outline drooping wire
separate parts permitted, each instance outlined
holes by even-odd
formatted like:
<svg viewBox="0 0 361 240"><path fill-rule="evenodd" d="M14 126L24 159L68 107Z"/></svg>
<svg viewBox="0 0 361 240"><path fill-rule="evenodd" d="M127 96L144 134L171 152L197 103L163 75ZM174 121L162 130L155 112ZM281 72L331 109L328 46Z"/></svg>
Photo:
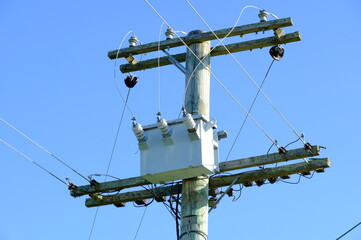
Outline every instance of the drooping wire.
<svg viewBox="0 0 361 240"><path fill-rule="evenodd" d="M115 139L113 145L109 161L108 163L104 181L106 181L108 176L109 171L113 157L119 134L119 133L122 123L125 111L129 98L131 88L129 88L128 91L124 104L124 105L118 127ZM99 207L97 207L94 217L90 232L88 240L90 240L92 235L93 230L95 225L96 220L98 215Z"/></svg>
<svg viewBox="0 0 361 240"><path fill-rule="evenodd" d="M23 153L5 141L1 139L0 140L1 142L12 149L19 154L30 161L31 162L46 172L61 182L68 186L69 186L69 184L65 182L65 181L58 177L54 174L48 170L44 167L39 164L29 157L27 156Z"/></svg>
<svg viewBox="0 0 361 240"><path fill-rule="evenodd" d="M134 34L134 31L130 30L123 38L120 44L119 45L116 56L116 58L114 63L113 78L117 91L124 103L126 107L132 116L133 117L135 116L128 105L127 101L123 96L121 92L117 82L116 81L116 74L117 70L116 69L118 56L121 49L121 47L123 44L128 35L133 32Z"/></svg>
<svg viewBox="0 0 361 240"><path fill-rule="evenodd" d="M252 116L252 115L247 112L247 111L243 106L230 92L222 83L216 75L210 70L208 66L206 66L203 62L194 52L184 41L177 33L175 33L180 40L194 57L206 68L215 79L217 82L226 92L241 108L257 126L265 135L271 142L275 143L275 144L279 149L279 146L277 144L265 130ZM149 2L148 0L144 0L152 9L161 19L169 28L170 26L167 22L159 13Z"/></svg>
<svg viewBox="0 0 361 240"><path fill-rule="evenodd" d="M89 181L88 179L73 168L71 167L59 158L52 153L50 152L39 144L29 137L22 132L6 121L2 118L0 116L0 120L10 127L11 128L17 132L28 140L33 144L41 149L55 159L74 172L87 181Z"/></svg>
<svg viewBox="0 0 361 240"><path fill-rule="evenodd" d="M160 39L164 23L163 21L162 23L159 31L158 40L158 71L158 112L161 112L161 78L160 61Z"/></svg>
<svg viewBox="0 0 361 240"><path fill-rule="evenodd" d="M295 134L298 138L300 138L303 143L306 144L306 143L292 126L289 122L281 113L273 103L270 99L258 85L255 81L251 76L240 63L218 37L214 32L210 26L208 24L188 0L185 0L191 7L201 20L207 27L217 39L217 40L221 42L222 46L224 47L227 52L233 59L246 75L252 82L255 86L262 94L271 105L278 114L285 122L289 127Z"/></svg>
<svg viewBox="0 0 361 240"><path fill-rule="evenodd" d="M237 134L235 139L227 155L226 160L227 161L236 143L241 132L242 131L245 124L248 118L248 115L246 115ZM273 64L275 60L273 59L268 69L260 86L260 90L262 88ZM259 95L260 91L258 90L248 111L250 113ZM271 147L275 144L273 142Z"/></svg>

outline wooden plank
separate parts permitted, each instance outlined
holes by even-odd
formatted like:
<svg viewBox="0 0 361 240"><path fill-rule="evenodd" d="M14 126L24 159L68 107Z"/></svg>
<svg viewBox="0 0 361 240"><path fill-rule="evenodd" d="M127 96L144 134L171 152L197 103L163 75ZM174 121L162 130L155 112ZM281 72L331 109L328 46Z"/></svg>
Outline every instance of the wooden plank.
<svg viewBox="0 0 361 240"><path fill-rule="evenodd" d="M250 50L267 47L279 44L281 43L274 37L269 37L232 44L224 45L229 49L231 53ZM158 67L158 58L148 59L150 60L141 61L136 64L124 64L119 66L121 73L126 73ZM299 41L301 40L301 36L299 32L294 32L285 35L282 39L283 44ZM224 46L217 46L212 50L211 55L212 57L221 55L228 54L228 52ZM186 58L186 54L184 53L172 55L174 59L175 59L179 62L185 62ZM159 66L164 66L172 64L167 57L160 57L159 60Z"/></svg>
<svg viewBox="0 0 361 240"><path fill-rule="evenodd" d="M290 150L285 154L274 153L258 156L246 158L224 162L219 163L220 172L222 172L240 169L252 167L262 165L272 164L274 163L287 161L296 159L300 159L320 155L320 146L312 146L311 150L306 150L302 148Z"/></svg>
<svg viewBox="0 0 361 240"><path fill-rule="evenodd" d="M278 153L274 153L253 157L246 158L224 162L220 162L220 171L222 172L229 171L237 169L241 169L261 165L265 165L280 162L302 158L315 156L320 155L320 147L315 145L310 151L307 151L302 148L289 150L284 156ZM104 182L95 187L88 185L80 186L72 191L70 191L71 196L76 197L100 192L105 192L113 190L118 191L123 189L128 188L151 184L151 183L141 177L135 177L126 179Z"/></svg>
<svg viewBox="0 0 361 240"><path fill-rule="evenodd" d="M130 54L134 55L146 53L154 51L166 49L176 47L182 46L184 41L188 45L197 42L201 42L206 41L213 40L217 39L212 32L204 32L206 33L196 34L191 37L181 37L182 41L178 38L171 39L158 42L154 42L147 44L140 45L132 47L125 48L118 50L109 51L107 56L111 59L126 57ZM230 28L214 31L214 32L220 39L223 38L229 34L228 37L248 34L251 33L276 29L283 27L293 26L292 19L290 18L285 18L276 20L245 25L235 27L231 33L232 28Z"/></svg>
<svg viewBox="0 0 361 240"><path fill-rule="evenodd" d="M88 185L80 186L72 191L70 192L71 196L75 197L101 192L105 192L113 190L116 191L123 190L121 189L151 184L150 182L141 177L132 177L134 178L130 178L112 181L100 183L98 186L94 186Z"/></svg>
<svg viewBox="0 0 361 240"><path fill-rule="evenodd" d="M210 178L209 183L209 188L215 188L227 186L233 182L236 177L238 179L235 184L239 184L272 178L315 170L323 168L330 168L330 160L327 158L321 158L319 159L314 159L309 161L309 163L303 162L276 167L257 170L231 175ZM145 199L168 196L174 194L181 193L181 184L171 186L161 187L149 190L144 190L122 193L111 196L103 196L102 201L97 201L91 198L86 199L85 205L88 207L93 207L100 206Z"/></svg>

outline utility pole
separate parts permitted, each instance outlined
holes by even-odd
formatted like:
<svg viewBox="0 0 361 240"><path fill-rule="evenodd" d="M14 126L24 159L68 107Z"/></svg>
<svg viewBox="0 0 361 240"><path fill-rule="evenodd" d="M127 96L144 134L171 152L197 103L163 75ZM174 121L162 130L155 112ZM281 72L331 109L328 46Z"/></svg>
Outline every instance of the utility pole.
<svg viewBox="0 0 361 240"><path fill-rule="evenodd" d="M120 72L128 73L172 64L185 74L185 112L197 121L194 128L185 130L182 119L177 119L167 123L159 117L157 123L143 128L135 123L138 145L141 152L141 166L146 165L149 160L161 169L163 160L177 161L182 167L163 171L146 172L137 177L99 183L93 179L90 185L74 186L69 193L74 197L89 195L85 202L86 207L112 205L123 208L127 202L134 202L138 204L144 204L147 199L154 199L158 202L165 201L164 197L182 194L180 235L179 240L201 240L208 239L208 216L210 210L208 204L211 189L228 186L229 188L236 184L242 184L247 187L256 185L260 186L266 181L272 184L281 179L287 179L292 174L308 175L310 171L323 172L325 168L330 167L330 160L326 158L317 158L311 159L307 162L289 163L290 161L320 155L320 146L307 144L302 148L286 150L273 153L218 163L218 132L212 132L216 125L210 119L210 61L211 57L232 53L300 41L302 36L297 32L285 34L282 28L294 25L290 17L271 21L260 20L262 22L218 30L213 32L193 31L185 37L179 38L167 37L167 40L140 45L136 45L136 39L132 36L129 47L108 52L109 59L125 58L128 63L120 66ZM219 38L238 36L266 31L274 31L274 36L220 46L211 48L210 41ZM208 177L209 173L205 173L203 161L212 158L215 168L210 170L213 174L234 171L260 166L283 162L288 162L286 165L259 169L252 171L239 172L225 176ZM159 50L163 51L166 56L160 58L137 61L136 55ZM130 190L138 187L155 183L171 182L175 180L183 180L175 185L161 186L154 189ZM184 167L185 158L172 154L181 146L181 151L188 151L188 161L193 163ZM187 52L171 55L169 49L180 46L187 45ZM206 150L194 151L201 141L206 141ZM107 195L108 191L123 191L116 194ZM199 167L191 164L199 162ZM200 166L202 173L197 172ZM182 62L187 62L184 68Z"/></svg>
<svg viewBox="0 0 361 240"><path fill-rule="evenodd" d="M210 41L203 41L205 42L194 43L190 44L186 54L186 67L187 71L186 76L186 90L185 107L187 112L193 115L202 115L209 120L210 104ZM181 229L180 240L199 240L208 239L208 187L209 181L208 176L200 176L195 178L183 180L182 191L181 214ZM196 34L203 33L200 31L193 31L188 34L188 38ZM204 63L202 64L199 60L200 60Z"/></svg>

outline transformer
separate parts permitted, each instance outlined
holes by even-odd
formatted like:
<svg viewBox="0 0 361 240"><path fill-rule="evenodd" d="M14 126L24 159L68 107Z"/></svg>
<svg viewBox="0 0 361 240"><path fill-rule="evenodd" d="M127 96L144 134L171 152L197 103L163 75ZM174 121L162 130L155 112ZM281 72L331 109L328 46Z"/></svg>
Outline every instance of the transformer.
<svg viewBox="0 0 361 240"><path fill-rule="evenodd" d="M140 171L143 178L154 184L195 177L215 173L219 171L218 153L218 135L216 130L216 123L215 119L209 120L200 115L192 116L188 113L184 118L173 120L168 122L158 116L157 124L153 124L142 127L140 124L133 122L133 130L137 137L140 151Z"/></svg>

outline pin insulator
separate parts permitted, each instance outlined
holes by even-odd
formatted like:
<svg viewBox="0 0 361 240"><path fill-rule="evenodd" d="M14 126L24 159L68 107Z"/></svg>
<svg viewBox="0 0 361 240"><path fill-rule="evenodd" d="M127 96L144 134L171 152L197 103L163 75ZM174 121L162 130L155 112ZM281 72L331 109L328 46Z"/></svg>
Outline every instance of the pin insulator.
<svg viewBox="0 0 361 240"><path fill-rule="evenodd" d="M266 22L267 20L268 14L266 10L260 10L260 14L259 12L258 17L260 18L260 22Z"/></svg>
<svg viewBox="0 0 361 240"><path fill-rule="evenodd" d="M130 45L128 46L132 47L136 46L139 41L137 37L133 34L128 41Z"/></svg>

